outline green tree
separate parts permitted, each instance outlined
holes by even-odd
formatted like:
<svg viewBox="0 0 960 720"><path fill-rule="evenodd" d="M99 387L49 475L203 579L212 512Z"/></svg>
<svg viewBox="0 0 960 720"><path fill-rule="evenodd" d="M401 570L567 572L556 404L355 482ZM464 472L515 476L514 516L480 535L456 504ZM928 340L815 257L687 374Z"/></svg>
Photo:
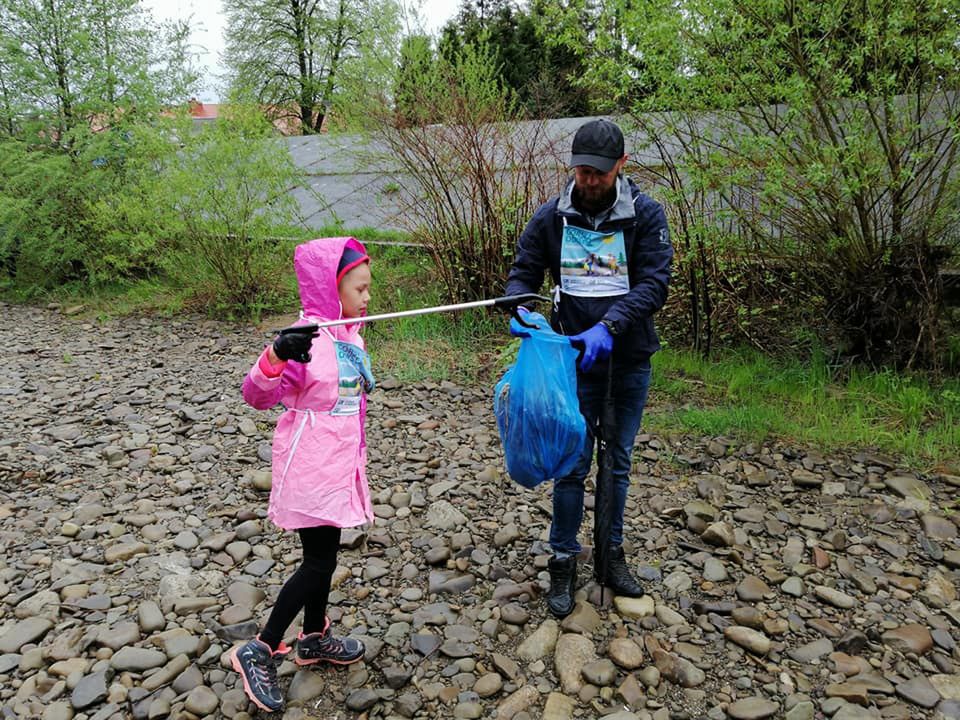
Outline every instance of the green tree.
<svg viewBox="0 0 960 720"><path fill-rule="evenodd" d="M194 78L187 49L187 28L182 24L155 24L134 0L7 0L0 4L0 259L4 273L15 282L42 290L68 281L93 279L103 251L97 235L91 232L90 206L101 196L115 190L127 158L137 149L129 142L131 128L139 122L149 122L187 95Z"/></svg>
<svg viewBox="0 0 960 720"><path fill-rule="evenodd" d="M408 124L418 122L434 122L434 117L430 109L419 106L423 98L419 89L425 79L431 76L434 63L436 62L430 36L415 34L404 37L400 52L400 58L394 82L394 105L397 124Z"/></svg>
<svg viewBox="0 0 960 720"><path fill-rule="evenodd" d="M596 0L534 0L534 7L540 18L539 25L546 29L543 35L547 46L559 61L571 68L565 77L572 86L588 93L594 107L605 112L628 110L642 98L654 94L656 75L648 71L649 55L646 47L661 37L660 28L666 18L682 17L679 5L671 0L615 0L611 2ZM669 51L668 47L657 45L657 52Z"/></svg>
<svg viewBox="0 0 960 720"><path fill-rule="evenodd" d="M227 57L234 97L268 106L275 116L293 121L303 133L319 132L331 110L337 109L347 123L361 117L369 110L368 95L378 96L392 74L399 30L399 9L393 0L238 0L225 4L227 23Z"/></svg>
<svg viewBox="0 0 960 720"><path fill-rule="evenodd" d="M85 132L108 125L135 108L141 114L155 112L165 105L180 102L196 80L186 48L188 28L184 23L154 23L136 0L7 0L0 5L0 67L3 71L0 86L0 111L5 131L39 133L57 145L68 146L76 129Z"/></svg>
<svg viewBox="0 0 960 720"><path fill-rule="evenodd" d="M634 79L612 73L616 63L601 64L589 80L604 93L629 105L638 124L662 157L652 166L674 193L669 204L687 214L681 226L689 246L680 263L700 262L700 273L708 273L720 255L754 271L764 268L794 303L814 310L842 340L840 351L873 364L917 365L936 362L943 318L937 270L958 246L960 178L953 168L958 149L960 120L960 3L955 0L864 0L858 3L805 0L683 0L652 15L649 7L634 13L628 0L610 0L606 12L620 15L622 36L643 61L638 78L653 91L630 102Z"/></svg>
<svg viewBox="0 0 960 720"><path fill-rule="evenodd" d="M465 47L482 45L492 53L500 70L500 80L514 92L527 117L551 117L588 114L591 109L589 96L584 87L572 84L570 78L581 75L581 56L571 53L565 45L551 41L551 3L546 0L537 0L528 7L519 8L510 0L464 0L458 16L446 24L442 30L438 45L439 54L451 63Z"/></svg>

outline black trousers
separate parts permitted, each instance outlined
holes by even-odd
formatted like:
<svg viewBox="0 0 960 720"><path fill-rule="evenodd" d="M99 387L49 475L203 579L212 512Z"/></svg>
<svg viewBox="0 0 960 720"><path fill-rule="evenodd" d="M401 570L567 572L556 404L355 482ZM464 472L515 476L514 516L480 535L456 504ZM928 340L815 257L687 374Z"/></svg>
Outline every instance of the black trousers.
<svg viewBox="0 0 960 720"><path fill-rule="evenodd" d="M308 634L322 631L325 625L327 603L333 573L336 567L341 534L341 528L330 526L318 526L297 530L303 549L303 562L281 589L267 622L260 634L260 639L274 650L278 648L288 628L302 608L304 610L303 633Z"/></svg>

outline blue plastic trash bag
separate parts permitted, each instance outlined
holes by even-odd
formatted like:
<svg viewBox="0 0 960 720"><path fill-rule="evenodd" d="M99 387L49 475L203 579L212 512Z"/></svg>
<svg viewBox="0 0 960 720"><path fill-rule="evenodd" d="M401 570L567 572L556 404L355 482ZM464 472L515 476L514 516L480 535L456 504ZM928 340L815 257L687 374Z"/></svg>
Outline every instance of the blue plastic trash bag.
<svg viewBox="0 0 960 720"><path fill-rule="evenodd" d="M580 411L577 395L576 364L578 353L570 344L568 337L554 333L545 318L538 313L528 313L524 318L526 322L539 325L539 329L530 331L530 337L522 338L516 363L509 368L495 387L494 409L509 476L524 487L532 487L547 480L565 476L572 470L586 441L586 423Z"/></svg>

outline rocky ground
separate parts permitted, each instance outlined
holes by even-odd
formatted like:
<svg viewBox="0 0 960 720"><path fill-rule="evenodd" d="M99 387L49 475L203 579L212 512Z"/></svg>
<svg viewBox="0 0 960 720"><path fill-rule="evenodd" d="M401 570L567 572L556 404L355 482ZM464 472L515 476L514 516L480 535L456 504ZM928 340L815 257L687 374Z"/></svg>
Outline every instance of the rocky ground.
<svg viewBox="0 0 960 720"><path fill-rule="evenodd" d="M960 718L960 607L955 590L960 553L953 513L958 471L920 476L869 452L830 456L791 447L738 445L720 438L640 439L628 515L627 544L650 591L643 599L600 602L585 552L577 611L559 623L545 612L549 487L525 491L504 476L488 388L428 384L404 385L383 378L369 401L370 478L378 521L370 528L345 533L330 613L339 631L361 637L368 648L364 661L348 668L281 669L289 702L283 718L610 718L616 720L702 718ZM3 718L102 720L117 718L249 718L254 713L225 657L231 646L255 634L281 584L299 561L297 545L264 520L273 411L259 414L241 401L238 384L267 336L254 328L197 320L149 319L90 323L66 309L0 306L0 697Z"/></svg>

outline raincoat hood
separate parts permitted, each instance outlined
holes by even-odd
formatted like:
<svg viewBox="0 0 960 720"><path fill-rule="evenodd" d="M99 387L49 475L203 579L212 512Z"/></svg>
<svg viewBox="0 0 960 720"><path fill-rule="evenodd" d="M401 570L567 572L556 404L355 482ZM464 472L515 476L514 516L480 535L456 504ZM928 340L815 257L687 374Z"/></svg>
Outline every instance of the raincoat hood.
<svg viewBox="0 0 960 720"><path fill-rule="evenodd" d="M297 276L303 316L321 319L336 320L342 318L342 312L337 283L338 264L345 248L349 247L365 255L366 251L363 245L354 237L337 237L316 239L299 245L295 248L294 259L294 268Z"/></svg>

